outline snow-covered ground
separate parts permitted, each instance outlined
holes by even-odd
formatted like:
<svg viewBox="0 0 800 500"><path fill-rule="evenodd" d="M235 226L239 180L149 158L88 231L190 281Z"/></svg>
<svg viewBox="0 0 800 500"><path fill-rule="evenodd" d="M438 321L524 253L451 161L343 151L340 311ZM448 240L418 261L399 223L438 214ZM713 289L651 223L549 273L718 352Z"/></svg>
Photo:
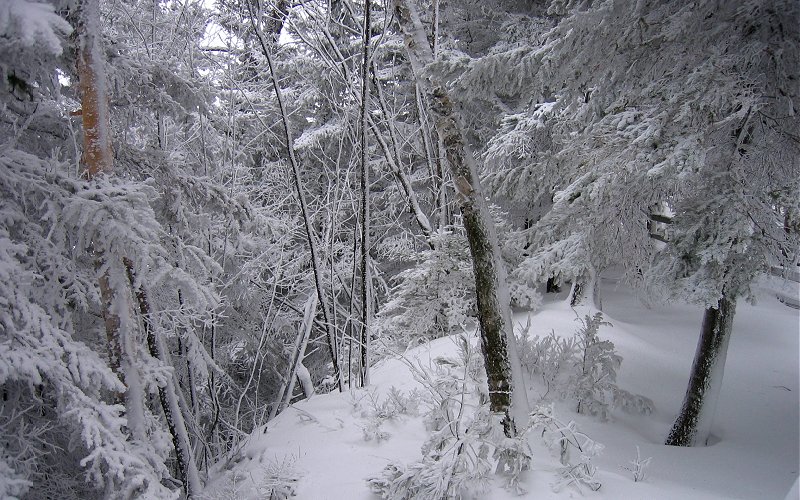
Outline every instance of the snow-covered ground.
<svg viewBox="0 0 800 500"><path fill-rule="evenodd" d="M575 414L567 404L556 404L557 415L563 420L575 420L581 430L606 447L595 461L602 487L596 492L571 486L554 493L552 486L558 461L531 436L534 468L525 474L523 485L529 498L676 499L797 499L797 490L789 491L798 479L799 445L799 406L798 341L800 325L798 311L775 300L775 281L765 288L756 307L740 300L709 447L679 448L661 445L682 402L702 317L702 310L695 306L680 305L646 308L626 289L607 277L602 286L604 313L613 326L600 329L601 338L612 340L624 359L618 374L619 387L652 398L657 410L650 416L615 413L610 422ZM379 472L390 460L408 462L421 459L420 448L427 435L421 417L405 416L383 423L381 430L390 434L384 440L364 440L368 397L380 401L392 386L408 391L418 385L401 359L385 359L375 366L371 390L319 395L291 407L270 423L265 431L253 434L241 451L232 470L218 476L207 489L208 498L259 498L259 487L269 487L269 479L281 475L298 478L294 486L296 498L311 500L375 500L364 478ZM576 328L576 313L561 300L552 300L531 316L531 335L545 335L553 330L560 335L572 335ZM440 355L453 355L457 343L447 337L407 352L405 358L426 363ZM635 482L627 469L639 446L642 458L653 457L644 482ZM516 498L497 481L485 498L500 499ZM529 386L531 403L537 401L537 388ZM526 322L526 312L515 317L520 324ZM580 316L592 311L579 307Z"/></svg>

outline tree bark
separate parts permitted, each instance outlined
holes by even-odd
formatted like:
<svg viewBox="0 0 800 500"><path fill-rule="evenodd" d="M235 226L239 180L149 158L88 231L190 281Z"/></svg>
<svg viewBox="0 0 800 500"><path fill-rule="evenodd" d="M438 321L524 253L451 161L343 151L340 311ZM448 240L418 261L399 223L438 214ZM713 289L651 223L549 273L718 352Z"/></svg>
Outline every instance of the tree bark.
<svg viewBox="0 0 800 500"><path fill-rule="evenodd" d="M99 0L85 0L78 10L76 17L78 39L77 68L81 107L81 115L83 134L83 151L81 160L83 169L83 175L90 180L102 174L111 174L113 167L113 155L109 131L110 125L107 90L99 37ZM120 318L112 311L115 295L110 282L108 271L104 271L99 279L99 285L103 318L107 339L110 368L124 381L124 378L120 372L121 360L121 343L119 338ZM99 270L103 266L102 256L97 255L96 266ZM121 394L116 397L121 400Z"/></svg>
<svg viewBox="0 0 800 500"><path fill-rule="evenodd" d="M368 145L367 134L368 122L367 118L369 93L370 23L371 0L365 0L363 31L363 56L361 82L360 136L361 156L360 188L361 194L361 288L360 292L362 314L361 321L361 361L360 365L361 373L361 387L369 386L370 344L370 334L371 312L369 291L371 283L369 261L370 235L370 212L369 193L370 181L368 161Z"/></svg>
<svg viewBox="0 0 800 500"><path fill-rule="evenodd" d="M701 331L687 389L680 412L664 444L676 446L693 446L707 443L720 392L735 310L735 299L730 299L723 294L716 307L710 307L705 310Z"/></svg>
<svg viewBox="0 0 800 500"><path fill-rule="evenodd" d="M600 295L599 282L599 273L593 269L588 269L574 279L570 292L567 299L571 307L575 307L584 303L587 298L591 299L593 305L597 310L602 311L602 303ZM548 288L550 283L548 279Z"/></svg>
<svg viewBox="0 0 800 500"><path fill-rule="evenodd" d="M433 76L422 78L424 66L433 61L432 51L418 16L411 5L402 0L395 0L396 16L405 35L406 50L418 82L428 95L432 113L436 121L435 125L444 147L454 182L472 257L475 278L482 350L488 379L490 406L492 413L503 415L502 422L505 434L510 437L516 435L514 416L521 418L527 414L528 404L521 368L515 350L509 298L505 272L499 250L496 230L480 185L474 158L464 138L454 112L452 102L443 84Z"/></svg>
<svg viewBox="0 0 800 500"><path fill-rule="evenodd" d="M275 405L272 409L269 418L271 420L288 406L291 400L294 390L295 379L298 378L298 374L303 368L302 362L304 357L317 309L318 299L317 295L312 295L307 301L306 305L303 312L303 319L296 340L293 354L285 380L279 391L279 398ZM306 393L307 397L311 396Z"/></svg>
<svg viewBox="0 0 800 500"><path fill-rule="evenodd" d="M159 397L166 422L172 436L180 478L184 485L188 499L199 493L202 488L188 433L175 389L174 378L169 378L163 387L159 385ZM131 288L135 290L135 295L141 317L150 355L164 363L169 365L164 349L152 328L149 321L150 307L145 290L140 286L136 287L133 263L128 259L124 259L124 263Z"/></svg>
<svg viewBox="0 0 800 500"><path fill-rule="evenodd" d="M114 161L110 127L109 98L100 42L101 27L99 21L100 11L99 0L84 0L78 12L78 46L77 67L83 131L83 174L90 180L102 175L112 175ZM113 285L108 269L99 277L99 284L103 317L109 349L109 366L127 385L127 400L126 409L132 434L142 439L144 431L133 428L143 424L143 416L130 413L143 413L144 396L138 384L138 376L128 377L136 370L130 349L123 349L122 322L114 305L122 289L119 284ZM185 484L187 498L199 492L202 486L193 456L188 436L172 380L163 387L159 387L159 393L167 424L173 437L179 469ZM140 288L135 291L151 355L161 360L160 351L148 319L149 307L144 290ZM123 262L130 285L134 286L133 263L125 257ZM97 268L104 267L102 254L97 254ZM138 390L134 390L135 380Z"/></svg>
<svg viewBox="0 0 800 500"><path fill-rule="evenodd" d="M447 203L445 197L445 183L442 165L443 149L440 139L431 130L427 119L421 90L419 84L414 85L415 102L419 119L421 136L431 178L431 191L434 216L437 223L436 229L442 230L449 222L447 215Z"/></svg>
<svg viewBox="0 0 800 500"><path fill-rule="evenodd" d="M83 158L84 174L89 180L101 174L110 174L113 168L113 152L110 134L110 126L109 99L100 44L99 0L86 0L82 3L78 16L78 55L77 60L78 84L81 101L81 113L83 133Z"/></svg>

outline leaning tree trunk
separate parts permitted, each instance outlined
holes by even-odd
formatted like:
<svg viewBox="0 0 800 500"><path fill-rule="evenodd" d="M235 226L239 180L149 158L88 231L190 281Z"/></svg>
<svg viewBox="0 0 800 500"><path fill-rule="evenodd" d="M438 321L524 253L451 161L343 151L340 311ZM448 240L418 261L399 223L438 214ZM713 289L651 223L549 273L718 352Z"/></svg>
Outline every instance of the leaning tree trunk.
<svg viewBox="0 0 800 500"><path fill-rule="evenodd" d="M255 12L249 10L250 19L268 67L280 113L289 161L291 169L291 174L304 225L305 234L311 256L312 272L325 327L327 344L333 367L334 375L339 391L343 391L343 378L340 371L336 335L333 323L333 317L330 312L322 280L322 266L320 258L318 245L314 232L300 174L300 167L295 151L292 131L274 63L269 45L255 18ZM248 3L248 10L253 8Z"/></svg>
<svg viewBox="0 0 800 500"><path fill-rule="evenodd" d="M706 309L688 386L681 410L664 444L676 446L686 446L705 445L708 439L721 387L735 309L735 299L730 299L723 294L716 307L711 307Z"/></svg>
<svg viewBox="0 0 800 500"><path fill-rule="evenodd" d="M179 479L183 481L187 497L198 495L202 487L191 444L183 415L175 388L175 381L173 377L169 377L163 386L159 385L158 392L166 422L173 439L173 445L176 452L176 462L180 475ZM126 258L124 263L131 288L135 290L135 294L149 351L152 357L170 367L169 355L150 324L150 307L146 292L141 284L136 284L135 273L133 262Z"/></svg>
<svg viewBox="0 0 800 500"><path fill-rule="evenodd" d="M290 404L294 390L295 379L300 378L300 374L304 369L303 360L316 314L318 302L318 297L315 293L307 301L304 309L302 322L296 339L291 361L284 381L278 392L279 399L277 400L270 413L269 420L274 419L276 415L283 411ZM303 390L307 398L311 397L304 384Z"/></svg>
<svg viewBox="0 0 800 500"><path fill-rule="evenodd" d="M482 348L488 380L491 412L501 415L505 434L510 437L516 434L514 417L523 418L527 416L528 404L521 368L514 344L513 327L505 271L499 249L496 230L480 185L474 158L464 138L454 112L452 102L443 84L434 77L423 78L423 66L433 61L433 55L420 19L411 5L402 0L395 0L396 14L405 36L406 51L418 82L428 95L432 113L436 120L435 126L443 144L454 181L473 262Z"/></svg>

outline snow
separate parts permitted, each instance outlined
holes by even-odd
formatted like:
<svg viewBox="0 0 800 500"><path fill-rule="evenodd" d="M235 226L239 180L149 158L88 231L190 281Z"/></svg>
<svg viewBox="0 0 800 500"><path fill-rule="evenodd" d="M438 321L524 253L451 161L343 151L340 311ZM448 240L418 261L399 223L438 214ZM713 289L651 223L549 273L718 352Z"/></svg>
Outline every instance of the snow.
<svg viewBox="0 0 800 500"><path fill-rule="evenodd" d="M46 3L32 2L25 0L4 0L0 5L0 37L17 38L25 46L32 47L39 41L43 49L52 54L59 56L62 52L62 37L71 33L72 29L69 23L56 14L53 6Z"/></svg>
<svg viewBox="0 0 800 500"><path fill-rule="evenodd" d="M656 410L648 416L617 413L607 422L575 413L570 405L555 403L556 413L563 421L575 420L581 431L605 446L602 454L593 460L603 487L595 492L570 486L557 492L552 491L558 461L532 435L533 469L523 476L524 498L675 499L797 499L799 423L798 311L778 302L769 280L762 280L758 305L738 302L725 373L709 446L690 448L667 447L662 444L682 402L704 311L698 306L677 304L647 308L615 279L604 275L601 282L605 319L614 326L600 328L599 337L613 341L623 358L617 381L621 388L653 398ZM219 498L225 491L240 499L258 498L258 486L269 483L264 473L282 464L294 469L296 498L313 500L336 499L378 499L369 489L364 478L377 473L391 460L410 462L421 458L420 447L427 435L421 417L405 415L385 422L380 429L389 435L365 441L369 399L381 400L393 386L405 392L420 386L411 375L407 362L427 364L438 356L455 354L456 344L452 338L443 338L405 352L405 359L389 358L375 364L370 390L318 395L288 408L264 429L254 433L231 461L234 465L223 472L218 470L205 491L207 498ZM561 296L549 296L543 308L532 314L530 335L547 335L552 329L559 335L571 336L577 327L576 318L595 311L585 306L571 310ZM644 481L634 482L630 462L635 459L638 445L642 459L653 457ZM503 500L516 497L502 488L498 478L486 498ZM532 404L539 398L538 387L531 381L528 391ZM516 313L515 323L524 326L529 312Z"/></svg>

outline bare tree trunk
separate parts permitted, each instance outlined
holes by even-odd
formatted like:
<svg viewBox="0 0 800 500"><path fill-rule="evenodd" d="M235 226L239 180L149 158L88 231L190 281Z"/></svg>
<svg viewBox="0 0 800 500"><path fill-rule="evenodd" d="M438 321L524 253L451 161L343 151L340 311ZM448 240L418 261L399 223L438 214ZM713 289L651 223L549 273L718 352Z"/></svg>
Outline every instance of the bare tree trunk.
<svg viewBox="0 0 800 500"><path fill-rule="evenodd" d="M369 174L367 129L368 123L367 117L369 92L370 25L371 1L366 0L364 14L362 63L360 124L361 156L360 188L361 192L361 288L360 292L362 309L361 320L361 387L369 386L369 370L370 358L369 354L370 342L371 305L369 298L369 291L371 283L369 262L370 232Z"/></svg>
<svg viewBox="0 0 800 500"><path fill-rule="evenodd" d="M109 131L110 121L106 83L100 46L99 0L86 0L77 11L78 54L77 61L78 83L81 102L81 114L83 133L83 146L82 163L84 176L90 180L100 175L111 174L113 167L113 155ZM113 311L114 291L110 283L108 271L104 271L99 279L99 284L102 306L102 313L107 337L110 368L122 379L120 372L121 358L121 343L119 338L120 318ZM103 268L102 257L98 256L95 267Z"/></svg>
<svg viewBox="0 0 800 500"><path fill-rule="evenodd" d="M439 14L440 0L432 0L433 12L431 40L432 54L434 58L438 55L439 24Z"/></svg>
<svg viewBox="0 0 800 500"><path fill-rule="evenodd" d="M482 349L488 380L491 412L503 415L502 423L506 436L516 436L514 416L522 417L527 415L528 403L520 364L516 354L506 276L498 246L496 230L481 189L474 160L458 124L450 98L444 86L435 77L421 78L423 67L434 60L431 49L418 16L411 5L402 0L395 0L395 12L405 36L407 53L418 82L428 94L431 110L436 119L436 129L444 145L456 189L472 257L475 277Z"/></svg>
<svg viewBox="0 0 800 500"><path fill-rule="evenodd" d="M174 377L170 377L163 387L159 386L159 397L170 434L172 435L180 479L184 484L187 497L190 498L200 492L202 486L185 422L175 389ZM150 308L146 292L141 285L137 288L135 281L135 274L133 263L129 259L124 259L127 275L131 288L135 290L135 294L149 350L151 355L165 364L171 366L162 343L158 339L150 324Z"/></svg>
<svg viewBox="0 0 800 500"><path fill-rule="evenodd" d="M277 0L274 4L266 24L266 32L270 38L273 46L274 46L278 43L286 18L288 15L291 5L289 0Z"/></svg>
<svg viewBox="0 0 800 500"><path fill-rule="evenodd" d="M253 16L254 12L250 11L251 22L261 46L262 51L268 65L283 124L284 137L291 167L292 177L301 211L307 241L311 255L313 275L325 326L328 349L332 362L334 374L339 392L343 391L343 382L339 365L336 338L336 333L331 322L331 317L326 299L321 276L322 270L317 243L314 234L300 175L299 163L295 153L291 128L271 53L263 34Z"/></svg>
<svg viewBox="0 0 800 500"><path fill-rule="evenodd" d="M102 174L110 174L113 168L113 154L110 129L109 99L100 43L99 0L86 0L82 3L78 16L78 50L77 67L79 79L78 83L81 99L81 112L83 131L83 158L84 174L90 179Z"/></svg>
<svg viewBox="0 0 800 500"><path fill-rule="evenodd" d="M735 310L735 301L723 295L716 307L711 307L706 309L688 386L680 412L664 444L676 446L685 446L706 445L720 392Z"/></svg>
<svg viewBox="0 0 800 500"><path fill-rule="evenodd" d="M298 373L301 369L302 363L317 309L318 299L316 295L312 295L308 300L305 307L303 318L298 336L296 340L293 355L285 380L279 392L279 398L271 412L269 418L271 420L289 405L294 390L294 386Z"/></svg>
<svg viewBox="0 0 800 500"><path fill-rule="evenodd" d="M599 273L593 269L588 269L574 279L570 292L567 299L571 307L575 307L584 303L587 298L591 299L591 303L597 310L602 311L602 304L599 287L600 283ZM550 282L548 280L548 287Z"/></svg>
<svg viewBox="0 0 800 500"><path fill-rule="evenodd" d="M449 223L447 215L447 209L445 195L445 183L442 165L443 149L440 139L432 136L426 115L421 89L418 84L415 84L415 102L418 114L421 129L420 132L431 178L431 192L433 200L432 204L434 207L434 216L437 223L437 229L442 229Z"/></svg>

